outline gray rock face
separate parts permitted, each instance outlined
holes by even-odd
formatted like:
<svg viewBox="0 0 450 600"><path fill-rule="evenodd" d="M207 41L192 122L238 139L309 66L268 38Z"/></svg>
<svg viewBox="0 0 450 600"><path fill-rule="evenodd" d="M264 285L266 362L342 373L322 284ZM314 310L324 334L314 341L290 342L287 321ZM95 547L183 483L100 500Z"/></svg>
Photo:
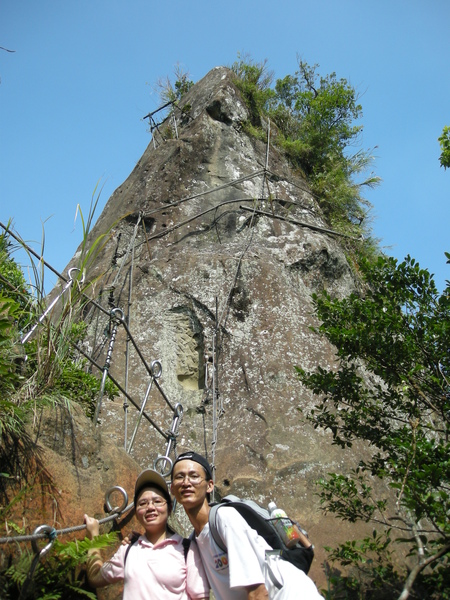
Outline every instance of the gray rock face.
<svg viewBox="0 0 450 600"><path fill-rule="evenodd" d="M102 276L94 286L96 297L107 308L109 298L128 315L130 331L147 363L160 359L163 373L158 382L171 404L182 403L184 413L177 440L177 452L193 448L215 461L217 493L248 496L265 505L272 499L307 528L316 546L315 576L320 578L321 547L348 536L345 526L320 513L313 481L331 470L344 472L350 468L340 450L331 445L331 437L305 423L301 413L314 405L313 397L297 382L294 365L311 368L333 364L334 349L309 329L316 324L312 309L311 292L325 288L339 297L350 293L356 285L338 238L318 229L328 227L307 185L272 145L250 137L242 130L248 112L227 68L215 68L189 91L180 105L191 107L183 115L177 110L177 137L169 119L162 124L129 178L113 194L94 227L93 238L110 230L110 236L87 278ZM144 469L166 450L166 440L143 418L130 454ZM124 445L123 397L113 402L104 400L100 417L101 433ZM128 352L128 391L141 404L150 379L131 343ZM103 334L109 318L93 309L85 315L90 325L89 348L102 365L108 343ZM153 384L145 410L164 433L170 428L173 416L165 400ZM123 385L125 378L126 332L119 328L110 371ZM127 437L129 442L138 412L132 405L128 410ZM301 226L291 221L307 223L316 228Z"/></svg>

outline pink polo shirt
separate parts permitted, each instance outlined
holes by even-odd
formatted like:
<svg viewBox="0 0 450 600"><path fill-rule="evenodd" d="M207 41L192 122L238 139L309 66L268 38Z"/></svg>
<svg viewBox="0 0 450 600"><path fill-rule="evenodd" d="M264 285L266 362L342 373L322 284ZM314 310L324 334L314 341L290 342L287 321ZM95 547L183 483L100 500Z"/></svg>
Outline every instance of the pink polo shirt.
<svg viewBox="0 0 450 600"><path fill-rule="evenodd" d="M124 581L124 589L123 600L183 600L209 598L209 585L201 561L196 544L192 543L185 561L181 535L175 534L173 536L153 545L143 536L130 548L124 568L124 559L127 546L120 546L114 556L102 566L101 572L106 581L112 583Z"/></svg>

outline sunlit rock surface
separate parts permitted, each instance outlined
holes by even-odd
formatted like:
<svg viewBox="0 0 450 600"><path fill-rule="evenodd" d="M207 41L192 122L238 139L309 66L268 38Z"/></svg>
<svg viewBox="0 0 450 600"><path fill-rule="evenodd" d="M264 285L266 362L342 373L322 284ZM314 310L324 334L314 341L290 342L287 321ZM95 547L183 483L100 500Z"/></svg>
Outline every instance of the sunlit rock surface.
<svg viewBox="0 0 450 600"><path fill-rule="evenodd" d="M311 575L323 585L323 547L349 538L348 526L320 513L314 482L329 471L346 472L355 464L361 450L357 448L353 457L332 446L330 436L306 424L303 414L314 405L314 397L297 382L294 365L310 369L332 365L336 350L310 329L316 324L310 294L324 289L341 298L355 289L355 281L338 238L321 230L328 227L305 181L270 143L274 135L264 122L267 138L258 140L245 134L246 107L227 68L215 68L191 89L174 112L177 118L176 129L170 119L160 124L142 157L126 181L112 194L96 224L91 239L108 232L109 238L86 277L95 283L91 295L108 311L112 305L123 309L133 338L148 365L159 359L163 373L157 381L167 399L153 384L144 410L165 434L172 425L171 405L182 404L184 411L177 439L177 453L189 448L205 454L215 463L218 495L232 493L266 504L272 499L305 526L317 549ZM124 396L112 402L104 399L97 430L108 449L108 460L114 473L101 487L114 480L131 492L135 470L111 446L124 447ZM111 364L111 374L123 385L127 374L128 392L140 407L149 385L149 376L140 358L123 327L119 326ZM130 450L133 461L142 468L153 465L154 458L166 452L166 439L143 417ZM85 348L103 366L109 341L107 332L109 317L92 306L85 310L90 332ZM101 462L104 452L100 447L78 463L78 477L83 478ZM77 488L77 503L94 511L101 509L97 493L84 497L86 488ZM128 402L127 445L133 433L138 410Z"/></svg>

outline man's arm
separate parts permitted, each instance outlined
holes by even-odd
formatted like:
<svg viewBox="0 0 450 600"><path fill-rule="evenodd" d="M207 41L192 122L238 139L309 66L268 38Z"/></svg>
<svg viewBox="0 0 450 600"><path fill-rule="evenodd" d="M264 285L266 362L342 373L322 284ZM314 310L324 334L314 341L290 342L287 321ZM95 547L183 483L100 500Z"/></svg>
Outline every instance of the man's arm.
<svg viewBox="0 0 450 600"><path fill-rule="evenodd" d="M245 588L247 592L247 600L268 600L269 596L266 588L264 584L258 584L260 585L250 586Z"/></svg>

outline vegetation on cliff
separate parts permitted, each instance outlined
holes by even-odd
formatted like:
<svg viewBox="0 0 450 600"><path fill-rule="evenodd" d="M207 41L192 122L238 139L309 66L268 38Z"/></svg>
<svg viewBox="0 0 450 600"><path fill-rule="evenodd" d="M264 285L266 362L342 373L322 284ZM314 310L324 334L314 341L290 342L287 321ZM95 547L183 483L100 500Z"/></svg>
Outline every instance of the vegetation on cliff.
<svg viewBox="0 0 450 600"><path fill-rule="evenodd" d="M273 74L268 70L266 62L256 63L249 58L241 56L231 67L236 77L235 81L250 111L250 119L246 126L247 131L264 141L267 136L263 128L263 121L269 119L275 126L274 143L283 150L294 168L299 170L309 183L326 220L339 232L360 239L358 244L346 244L353 258L359 254L372 257L377 254L376 241L372 239L369 226L371 204L362 196L364 188L372 188L380 183L380 178L372 173L364 177L373 162L372 152L361 150L351 152L358 144L363 125L355 124L362 117L362 108L357 91L344 79L337 79L335 72L325 76L318 75L318 65L310 66L299 58L297 72L277 80L273 86Z"/></svg>
<svg viewBox="0 0 450 600"><path fill-rule="evenodd" d="M41 451L32 434L32 424L39 421L39 414L45 407L63 405L70 410L71 403L76 402L84 407L86 414L92 416L100 388L100 381L97 376L87 371L85 362L73 348L85 335L85 325L80 319L80 309L83 305L82 267L76 270L78 276L63 295L50 320L43 320L27 340L26 335L38 321L44 310L44 280L38 264L34 269L34 285L27 284L22 271L13 257L15 250L27 247L23 242L14 242L8 229L0 235L0 515L5 526L4 535L29 533L13 517L16 505L28 495L40 489L44 495L52 494L54 489L41 458ZM87 550L82 543L70 542L66 544L55 543L51 558L38 566L26 597L41 598L59 598L96 597L80 588L81 582L75 578L76 567L85 560ZM0 586L4 600L16 598L26 582L34 557L30 551L23 551L12 564L3 552L0 570ZM101 240L97 240L88 248L86 241L92 220L91 214L84 226L84 239L81 264L85 264L92 259ZM105 395L112 397L116 394L116 387L108 380L105 387ZM111 542L107 536L96 541L101 547ZM7 545L14 555L17 551L15 547ZM87 542L88 548L92 547L92 542Z"/></svg>
<svg viewBox="0 0 450 600"><path fill-rule="evenodd" d="M399 599L428 597L441 600L450 597L450 567L448 557L450 550L450 363L448 351L450 344L450 281L442 294L438 293L432 276L410 257L400 264L395 259L380 257L375 264L366 261L360 266L368 289L362 294L353 294L342 300L331 299L327 294L313 296L321 325L317 332L326 336L337 349L337 370L318 368L313 373L298 369L300 381L321 398L307 417L313 425L330 431L334 442L345 450L361 439L374 449L370 459L360 460L351 474L331 473L320 482L320 496L324 509L349 522L366 521L375 524L374 535L360 542L350 541L332 550L330 555L331 561L354 567L347 578L335 580L335 590L329 597L376 599L398 594ZM396 501L392 506L387 495L381 493L376 480L383 480L395 493ZM393 545L400 544L409 558L402 567L398 567L399 554L393 555Z"/></svg>

